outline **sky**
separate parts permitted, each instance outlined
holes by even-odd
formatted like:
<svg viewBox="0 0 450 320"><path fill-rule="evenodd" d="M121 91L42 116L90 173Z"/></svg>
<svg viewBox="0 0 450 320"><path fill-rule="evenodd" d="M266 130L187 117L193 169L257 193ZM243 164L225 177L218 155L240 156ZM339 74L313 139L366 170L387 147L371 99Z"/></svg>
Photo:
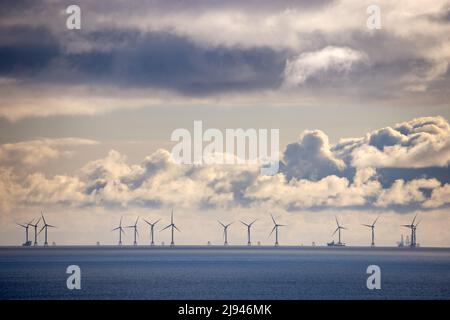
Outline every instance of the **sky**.
<svg viewBox="0 0 450 320"><path fill-rule="evenodd" d="M367 25L369 1L263 1L158 1L108 1L2 0L0 15L0 246L23 243L24 231L15 223L27 223L44 212L47 220L58 228L50 230L50 240L60 244L116 244L118 234L111 232L123 215L124 225L132 224L140 216L140 243L149 243L148 229L143 219L160 221L160 230L169 223L172 208L180 231L175 238L181 244L222 243L222 230L217 221L233 222L228 237L231 244L245 244L247 230L238 220L256 221L253 231L254 242L273 244L271 213L284 226L280 231L280 244L323 244L334 239L335 215L348 230L342 234L348 245L368 245L371 231L360 224L370 224L380 215L375 236L379 245L395 245L415 215L420 223L417 238L421 246L450 246L450 103L450 1L378 1L382 28L370 29ZM259 165L183 165L173 162L171 133L180 127L193 131L194 121L202 121L205 128L230 129L279 129L280 169L274 176L260 175ZM68 30L66 7L75 4L81 9L81 29ZM170 242L169 233L157 231L157 242ZM128 229L123 242L132 243L132 231Z"/></svg>

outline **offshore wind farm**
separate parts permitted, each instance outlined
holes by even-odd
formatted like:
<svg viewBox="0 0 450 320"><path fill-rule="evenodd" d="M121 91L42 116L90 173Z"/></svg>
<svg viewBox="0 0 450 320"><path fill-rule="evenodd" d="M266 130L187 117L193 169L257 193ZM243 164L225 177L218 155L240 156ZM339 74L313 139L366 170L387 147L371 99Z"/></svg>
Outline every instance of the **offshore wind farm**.
<svg viewBox="0 0 450 320"><path fill-rule="evenodd" d="M168 229L170 230L170 247L175 246L175 231L182 232L175 224L174 217L174 211L172 208L170 216L170 223L158 231L155 227L158 223L162 221L162 217L151 222L138 216L132 225L123 226L123 216L121 216L118 225L110 230L116 233L118 238L117 245L120 246L124 245L124 238L127 234L124 229L131 229L132 242L128 244L135 246L142 245L159 246L155 241L155 233L162 232ZM21 244L24 247L39 246L38 237L44 230L44 239L43 246L48 247L48 228L56 228L56 226L48 224L42 212L41 216L26 223L15 222L17 226L22 228L25 234L25 242ZM417 240L417 228L420 224L421 220L416 223L417 217L417 213L410 224L400 225L411 230L411 235L407 237L406 245L401 234L401 241L395 244L396 247L402 247L416 248L420 246ZM342 240L341 230L349 231L349 229L341 224L335 215L336 228L331 235L333 241L325 243L327 247L346 247L347 245ZM233 243L234 246L245 245L248 247L255 246L252 242L252 228L259 219L255 219L250 222L239 220L243 228L247 241L246 243ZM273 225L268 237L274 237L274 247L280 246L279 237L279 227L290 227L285 224L279 224L271 213L269 217ZM225 224L219 220L216 220L222 229L223 245L226 246L230 245L228 232L234 221ZM371 234L371 240L367 247L375 248L375 227L380 217L379 214L371 224L361 224L365 227L370 228ZM139 228L142 228L142 222L143 220L150 232L144 232L142 238L140 238ZM29 230L32 226L34 230L34 242L30 241ZM208 245L213 245L215 244L208 240ZM314 241L311 246L318 246ZM337 234L337 241L333 240ZM259 240L257 246L261 246ZM214 245L221 245L219 242ZM96 245L100 245L100 240ZM57 245L54 241L52 245ZM160 245L165 245L162 241ZM287 246L296 246L291 244ZM111 243L107 245L115 245ZM76 245L76 240L73 244ZM305 245L301 244L302 248ZM37 231L40 226L39 232ZM42 226L40 225L42 220Z"/></svg>

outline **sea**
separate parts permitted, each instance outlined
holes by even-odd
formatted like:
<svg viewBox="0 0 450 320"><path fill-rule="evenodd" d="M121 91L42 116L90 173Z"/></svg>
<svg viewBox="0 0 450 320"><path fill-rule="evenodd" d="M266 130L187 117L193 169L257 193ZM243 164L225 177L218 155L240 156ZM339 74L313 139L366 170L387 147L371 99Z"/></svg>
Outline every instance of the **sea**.
<svg viewBox="0 0 450 320"><path fill-rule="evenodd" d="M0 300L23 299L116 299L191 300L229 299L238 300L289 300L330 299L335 300L360 299L450 299L450 248L417 248L301 247L177 246L173 247L155 246L120 247L114 246L52 246L48 247L0 247ZM379 289L368 289L367 282L371 274L367 272L369 266L379 266ZM78 276L81 289L69 289L67 283L70 276ZM74 265L79 267L79 274L67 274L67 268Z"/></svg>

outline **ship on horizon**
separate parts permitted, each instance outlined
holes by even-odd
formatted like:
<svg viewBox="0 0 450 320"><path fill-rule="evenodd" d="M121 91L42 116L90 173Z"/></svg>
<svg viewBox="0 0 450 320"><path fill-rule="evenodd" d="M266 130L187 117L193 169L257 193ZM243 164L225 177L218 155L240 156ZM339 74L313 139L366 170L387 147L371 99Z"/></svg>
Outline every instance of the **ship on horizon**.
<svg viewBox="0 0 450 320"><path fill-rule="evenodd" d="M337 232L338 234L338 240L337 244L334 240L331 242L327 243L327 246L330 247L344 247L345 245L345 243L341 242L341 230L347 230L347 228L340 225L340 224L337 217L335 215L335 219L337 227L335 231L333 232L332 236L334 236Z"/></svg>
<svg viewBox="0 0 450 320"><path fill-rule="evenodd" d="M327 243L327 246L332 247L344 247L346 246L345 243L339 242L335 242L334 240L331 242Z"/></svg>

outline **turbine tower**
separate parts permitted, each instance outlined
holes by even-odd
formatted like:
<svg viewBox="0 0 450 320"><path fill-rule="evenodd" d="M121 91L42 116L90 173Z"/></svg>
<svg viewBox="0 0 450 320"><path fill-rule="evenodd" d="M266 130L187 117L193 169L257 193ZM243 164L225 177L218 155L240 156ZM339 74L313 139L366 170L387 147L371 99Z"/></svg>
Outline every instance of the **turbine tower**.
<svg viewBox="0 0 450 320"><path fill-rule="evenodd" d="M271 216L272 220L274 224L274 226L272 230L269 235L269 238L273 232L274 230L275 232L275 246L278 246L279 245L278 240L278 227L281 227L286 225L277 224L272 214Z"/></svg>
<svg viewBox="0 0 450 320"><path fill-rule="evenodd" d="M249 224L245 223L246 222L240 221L240 222L247 227L248 241L247 245L250 246L251 246L251 227L257 220L256 218L254 221Z"/></svg>
<svg viewBox="0 0 450 320"><path fill-rule="evenodd" d="M414 247L417 247L417 240L416 231L417 227L421 222L423 220L419 220L419 222L417 222L417 224L413 227L414 235Z"/></svg>
<svg viewBox="0 0 450 320"><path fill-rule="evenodd" d="M134 240L133 245L136 246L137 244L137 239L138 233L137 226L139 218L139 216L136 220L135 224L130 226L125 227L128 228L133 228L134 230Z"/></svg>
<svg viewBox="0 0 450 320"><path fill-rule="evenodd" d="M227 234L228 228L233 222L230 223L226 225L224 224L220 221L217 222L222 226L224 230L223 234L224 238L224 244L225 246L228 245L228 236Z"/></svg>
<svg viewBox="0 0 450 320"><path fill-rule="evenodd" d="M18 223L16 224L24 228L25 230L26 240L24 244L25 245L30 245L28 244L29 242L29 235L28 230L29 232L29 227L33 221L34 219L32 220L26 224L22 224Z"/></svg>
<svg viewBox="0 0 450 320"><path fill-rule="evenodd" d="M35 224L30 224L34 229L34 246L37 246L38 245L37 238L38 233L37 230L38 226L40 222L41 218L39 218Z"/></svg>
<svg viewBox="0 0 450 320"><path fill-rule="evenodd" d="M123 216L122 218L121 216L119 226L111 230L114 231L119 230L119 240L118 245L121 246L122 244L122 233L125 234L124 228L122 226L122 220Z"/></svg>
<svg viewBox="0 0 450 320"><path fill-rule="evenodd" d="M361 225L371 228L371 246L374 247L375 245L375 232L374 234L375 225L378 219L379 219L379 215L372 224L373 225L363 224Z"/></svg>
<svg viewBox="0 0 450 320"><path fill-rule="evenodd" d="M171 244L169 245L173 246L175 245L174 240L174 229L175 229L180 232L180 231L175 225L173 221L173 210L172 208L171 219L171 223L161 230L162 231L164 231L166 229L171 228Z"/></svg>
<svg viewBox="0 0 450 320"><path fill-rule="evenodd" d="M403 226L411 229L411 234L410 247L415 247L417 246L416 237L416 230L418 225L419 225L421 221L420 221L416 224L414 224L417 217L417 214L416 214L412 221L410 225L403 225Z"/></svg>
<svg viewBox="0 0 450 320"><path fill-rule="evenodd" d="M45 228L45 239L44 246L48 246L48 228L56 228L55 226L47 224L45 218L41 212L41 217L44 223L44 225L41 229L38 234L40 234Z"/></svg>
<svg viewBox="0 0 450 320"><path fill-rule="evenodd" d="M150 227L150 232L151 244L149 245L154 246L154 226L162 219L159 219L153 223L151 223L144 219L144 220Z"/></svg>
<svg viewBox="0 0 450 320"><path fill-rule="evenodd" d="M342 245L341 240L341 229L346 230L348 229L340 225L338 220L336 216L335 215L335 219L337 224L337 228L332 235L333 237L338 231L338 245Z"/></svg>

